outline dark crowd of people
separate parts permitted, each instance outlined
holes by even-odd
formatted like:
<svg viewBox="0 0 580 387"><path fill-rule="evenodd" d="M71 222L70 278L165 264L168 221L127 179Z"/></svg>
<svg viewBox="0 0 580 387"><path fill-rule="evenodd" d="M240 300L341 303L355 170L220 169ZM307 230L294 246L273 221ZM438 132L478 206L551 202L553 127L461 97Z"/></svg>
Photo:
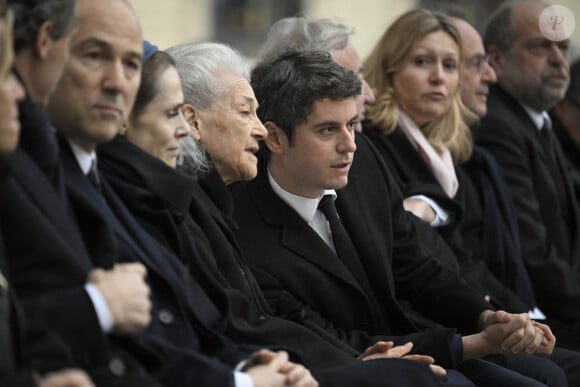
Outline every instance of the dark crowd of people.
<svg viewBox="0 0 580 387"><path fill-rule="evenodd" d="M382 34L367 58L361 58L352 41L353 28L331 19L285 18L273 23L256 58L246 58L228 44L216 42L185 43L162 50L144 37L137 15L128 0L0 0L0 386L7 387L206 387L412 387L580 386L580 61L575 63L568 35L543 35L540 20L557 12L545 2L516 0L499 5L479 32L458 7L416 8L403 13Z"/></svg>

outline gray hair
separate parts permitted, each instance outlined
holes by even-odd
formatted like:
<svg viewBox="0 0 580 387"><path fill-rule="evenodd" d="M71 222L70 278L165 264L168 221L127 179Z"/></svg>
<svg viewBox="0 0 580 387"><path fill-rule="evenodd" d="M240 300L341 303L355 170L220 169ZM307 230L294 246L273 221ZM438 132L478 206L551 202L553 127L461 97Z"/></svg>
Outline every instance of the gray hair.
<svg viewBox="0 0 580 387"><path fill-rule="evenodd" d="M249 68L249 62L236 50L224 44L218 43L188 43L172 47L165 51L174 59L181 80L184 97L184 102L193 106L198 109L203 110L210 108L219 96L228 90L218 74L226 72L236 74L250 81ZM190 136L180 140L180 148L177 163L182 166L189 172L195 175L200 175L208 172L212 168L208 156L202 145Z"/></svg>
<svg viewBox="0 0 580 387"><path fill-rule="evenodd" d="M9 0L8 3L13 10L14 14L14 30L13 34L14 42L14 50L17 53L24 49L33 45L36 40L40 26L47 21L51 21L53 25L51 32L51 37L56 40L65 36L70 32L72 24L74 20L76 5L76 0Z"/></svg>
<svg viewBox="0 0 580 387"><path fill-rule="evenodd" d="M184 102L200 109L208 109L220 95L226 91L226 87L218 75L223 72L230 72L242 76L249 82L249 62L237 51L229 46L219 43L187 43L169 48L165 51L171 55L176 63L176 67L182 82L184 97Z"/></svg>
<svg viewBox="0 0 580 387"><path fill-rule="evenodd" d="M268 33L267 38L258 55L258 62L263 62L270 61L277 57L286 51L293 50L313 50L330 52L336 49L341 49L347 46L351 37L355 33L353 29L341 23L329 19L309 20L304 16L296 16L282 19L273 24Z"/></svg>
<svg viewBox="0 0 580 387"><path fill-rule="evenodd" d="M209 160L207 153L201 144L191 136L188 136L180 140L179 145L179 152L177 158L177 165L181 166L188 172L196 176L200 176L207 173L212 169L212 165Z"/></svg>

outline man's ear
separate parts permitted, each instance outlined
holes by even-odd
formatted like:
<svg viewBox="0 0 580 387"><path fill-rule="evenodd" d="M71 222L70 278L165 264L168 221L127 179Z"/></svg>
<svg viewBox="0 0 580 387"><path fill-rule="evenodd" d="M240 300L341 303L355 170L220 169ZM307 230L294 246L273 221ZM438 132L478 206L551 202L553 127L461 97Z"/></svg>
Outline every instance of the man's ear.
<svg viewBox="0 0 580 387"><path fill-rule="evenodd" d="M487 53L489 57L489 62L495 72L498 79L503 76L503 72L504 62L505 58L503 53L497 47L492 45L487 49Z"/></svg>
<svg viewBox="0 0 580 387"><path fill-rule="evenodd" d="M187 122L190 128L190 131L194 139L198 141L201 139L200 122L198 110L190 104L183 104L181 108L185 121Z"/></svg>
<svg viewBox="0 0 580 387"><path fill-rule="evenodd" d="M279 154L284 153L289 146L289 142L287 137L284 131L277 125L273 121L268 121L264 123L264 125L268 132L268 134L264 141L267 146L272 154Z"/></svg>
<svg viewBox="0 0 580 387"><path fill-rule="evenodd" d="M52 21L44 21L38 30L34 47L36 56L43 60L47 58L49 54L53 42L53 38L51 36L52 30L54 26Z"/></svg>

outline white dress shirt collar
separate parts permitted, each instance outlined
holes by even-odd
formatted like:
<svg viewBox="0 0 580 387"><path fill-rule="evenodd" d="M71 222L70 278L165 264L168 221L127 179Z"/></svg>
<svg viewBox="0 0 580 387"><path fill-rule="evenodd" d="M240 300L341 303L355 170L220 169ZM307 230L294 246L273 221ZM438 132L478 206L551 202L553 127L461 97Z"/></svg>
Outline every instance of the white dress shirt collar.
<svg viewBox="0 0 580 387"><path fill-rule="evenodd" d="M538 112L524 105L522 105L524 109L528 114L533 121L536 126L537 129L541 131L544 126L544 123L547 122L548 127L551 128L551 123L552 125L551 119L546 111Z"/></svg>
<svg viewBox="0 0 580 387"><path fill-rule="evenodd" d="M71 141L68 141L70 145L74 155L84 175L88 175L94 162L96 162L96 151L88 152L82 148Z"/></svg>
<svg viewBox="0 0 580 387"><path fill-rule="evenodd" d="M332 195L336 197L336 193L335 190L325 190L323 194L318 198L308 198L292 194L283 189L274 179L269 170L268 171L268 179L274 191L278 196L298 213L307 223L311 223L316 213L319 201L325 195Z"/></svg>

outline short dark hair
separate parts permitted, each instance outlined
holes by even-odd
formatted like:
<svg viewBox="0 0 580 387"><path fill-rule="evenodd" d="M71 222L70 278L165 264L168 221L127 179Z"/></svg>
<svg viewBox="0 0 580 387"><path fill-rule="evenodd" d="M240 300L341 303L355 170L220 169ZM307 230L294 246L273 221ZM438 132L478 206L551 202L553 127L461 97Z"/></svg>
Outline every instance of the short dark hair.
<svg viewBox="0 0 580 387"><path fill-rule="evenodd" d="M272 121L284 131L291 144L295 126L306 121L311 111L315 101L325 99L342 100L359 95L361 91L361 83L353 72L344 69L335 63L328 52L308 50L306 51L287 51L275 59L258 64L251 73L251 84L259 103L258 114L262 122Z"/></svg>
<svg viewBox="0 0 580 387"><path fill-rule="evenodd" d="M14 15L14 49L16 53L20 52L24 48L31 47L35 42L40 26L47 21L53 21L53 27L50 35L54 39L59 39L67 35L70 31L74 19L76 6L76 0L8 0L9 6L13 9Z"/></svg>
<svg viewBox="0 0 580 387"><path fill-rule="evenodd" d="M141 81L131 113L131 118L137 117L141 112L155 97L159 91L159 80L164 70L171 67L175 67L175 62L169 54L163 51L157 51L143 64Z"/></svg>
<svg viewBox="0 0 580 387"><path fill-rule="evenodd" d="M505 54L509 53L514 39L514 32L512 20L513 9L511 5L513 3L508 3L499 8L489 16L484 28L483 41L485 49L488 50L491 46L495 46L499 51Z"/></svg>

